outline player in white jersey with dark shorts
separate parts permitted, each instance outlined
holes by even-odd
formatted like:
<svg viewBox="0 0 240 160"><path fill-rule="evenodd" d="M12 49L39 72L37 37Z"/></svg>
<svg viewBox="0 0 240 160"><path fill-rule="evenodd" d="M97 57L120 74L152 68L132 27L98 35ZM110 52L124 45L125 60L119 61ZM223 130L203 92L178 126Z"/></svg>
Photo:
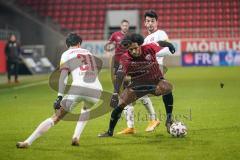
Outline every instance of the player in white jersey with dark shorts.
<svg viewBox="0 0 240 160"><path fill-rule="evenodd" d="M148 35L144 40L143 46L144 45L154 42L163 41L169 41L168 36L165 31L161 30L158 29L158 21L157 23L158 17L155 11L151 10L148 11L146 11L144 17L145 26L148 32ZM172 113L173 107L173 97L172 92L168 94L163 96L162 97L166 111L166 113L169 113L165 116L167 117L165 125L166 125L167 129L168 133L169 132L169 128L172 123L172 114L168 114L171 113ZM163 61L164 57L171 54L171 52L165 52L163 49L161 52L160 50L159 56L156 57L159 64L161 70L164 75L165 69ZM146 108L151 110L149 110L150 115L150 119L157 119L157 116L153 108ZM127 113L129 117L134 117L134 111L132 108L131 112L129 112ZM134 119L127 119L128 122L126 123L134 123L133 120ZM150 128L150 130L154 130L154 128Z"/></svg>
<svg viewBox="0 0 240 160"><path fill-rule="evenodd" d="M85 106L81 109L81 113L78 120L72 140L72 145L79 146L79 139L82 132L85 126L90 115L90 111L92 106L98 102L102 92L102 86L98 79L98 73L102 65L97 64L93 55L87 50L80 47L82 40L80 36L75 33L70 33L66 39L66 43L68 50L63 53L61 57L60 68L60 74L58 92L58 97L54 103L54 107L56 111L54 115L41 123L36 129L25 141L16 143L18 148L27 148L39 137L67 115L77 104L83 101ZM68 78L70 72L72 77L72 82L68 91L65 95L66 82Z"/></svg>

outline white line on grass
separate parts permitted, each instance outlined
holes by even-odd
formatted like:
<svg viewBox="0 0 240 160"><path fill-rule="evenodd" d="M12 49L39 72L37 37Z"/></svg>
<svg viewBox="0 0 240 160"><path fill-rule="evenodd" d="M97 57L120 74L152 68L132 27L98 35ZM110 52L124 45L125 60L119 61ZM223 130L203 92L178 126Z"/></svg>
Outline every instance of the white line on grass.
<svg viewBox="0 0 240 160"><path fill-rule="evenodd" d="M10 88L0 89L0 93L1 92L12 90L16 90L20 89L27 88L40 85L45 84L46 84L50 81L46 80L43 80L45 81L36 82L28 84L23 85Z"/></svg>

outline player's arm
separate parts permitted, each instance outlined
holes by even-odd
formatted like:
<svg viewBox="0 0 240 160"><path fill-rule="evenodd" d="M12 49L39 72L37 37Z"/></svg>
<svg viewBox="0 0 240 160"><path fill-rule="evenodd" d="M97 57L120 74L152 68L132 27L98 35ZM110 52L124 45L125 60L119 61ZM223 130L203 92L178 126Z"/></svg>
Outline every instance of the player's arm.
<svg viewBox="0 0 240 160"><path fill-rule="evenodd" d="M113 33L108 40L104 48L106 52L107 51L110 52L114 50L116 46L116 42L115 38L114 33Z"/></svg>
<svg viewBox="0 0 240 160"><path fill-rule="evenodd" d="M61 106L60 104L63 98L65 89L66 87L67 82L68 78L68 75L69 71L65 69L62 69L60 74L58 86L58 96L54 103L54 108L55 110L60 108Z"/></svg>
<svg viewBox="0 0 240 160"><path fill-rule="evenodd" d="M62 98L63 100L64 93L66 86L68 78L68 74L70 69L69 70L68 64L65 57L63 55L61 58L60 65L60 69L59 67L60 73L60 74L58 86L58 96L54 103L54 109L59 109L61 106L60 105Z"/></svg>
<svg viewBox="0 0 240 160"><path fill-rule="evenodd" d="M98 73L100 73L101 69L102 69L103 63L101 59L97 57L93 56L96 64L96 68Z"/></svg>
<svg viewBox="0 0 240 160"><path fill-rule="evenodd" d="M116 79L114 83L114 93L119 94L121 86L122 86L125 75L125 74L122 68L122 65L120 65L116 73Z"/></svg>
<svg viewBox="0 0 240 160"><path fill-rule="evenodd" d="M110 103L110 106L114 108L117 107L119 100L118 98L121 86L122 86L125 75L125 74L123 70L121 64L116 73L116 80L114 82L114 93L112 95Z"/></svg>
<svg viewBox="0 0 240 160"><path fill-rule="evenodd" d="M175 49L172 44L171 49L167 43L170 43L167 33L165 31L161 31L158 35L158 40L160 41L156 42L162 47L167 47L169 48L169 50L166 48L167 49L162 49L158 52L157 56L160 57L161 57L173 54L175 53Z"/></svg>
<svg viewBox="0 0 240 160"><path fill-rule="evenodd" d="M162 47L162 49L155 54L157 55L155 56L160 57L173 54L175 53L175 48L170 42L164 41L158 41L158 43L157 41L158 45Z"/></svg>

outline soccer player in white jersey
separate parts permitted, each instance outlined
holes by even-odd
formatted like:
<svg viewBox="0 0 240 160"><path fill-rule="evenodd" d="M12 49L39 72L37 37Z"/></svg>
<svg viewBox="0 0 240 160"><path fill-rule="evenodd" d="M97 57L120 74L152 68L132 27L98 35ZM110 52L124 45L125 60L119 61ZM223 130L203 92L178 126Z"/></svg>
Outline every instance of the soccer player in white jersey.
<svg viewBox="0 0 240 160"><path fill-rule="evenodd" d="M145 26L148 32L148 36L144 39L144 44L148 44L153 42L164 41L169 41L168 36L165 31L161 30L158 29L158 21L157 23L158 17L155 11L151 10L147 11L146 10L144 17ZM165 123L168 133L169 131L170 126L172 123L172 119L173 101L173 97L172 92L168 94L163 96L162 97L166 111L166 118L167 116L166 123ZM165 56L169 55L170 52L165 52L163 49L161 55L161 56L156 57L159 64L160 68L163 74L165 72L164 69L163 61L164 57ZM150 119L157 119L157 118L156 114L152 105L148 106L150 107L146 107L148 111L150 114ZM134 117L134 110L132 107L131 110L128 111L127 114L130 117ZM129 122L126 123L130 124L134 123L134 119L133 118L131 119L125 119ZM154 128L148 128L149 132L150 131L154 130Z"/></svg>
<svg viewBox="0 0 240 160"><path fill-rule="evenodd" d="M16 143L18 148L26 148L30 146L35 140L52 127L58 122L80 102L84 101L84 106L81 110L81 113L78 120L72 140L72 145L79 146L79 139L82 132L85 126L90 115L90 107L98 102L102 92L102 87L98 79L98 73L100 69L101 65L97 64L95 60L93 55L87 50L83 49L80 47L82 40L80 36L75 33L70 33L66 39L66 43L68 50L63 53L61 57L60 68L60 74L58 92L58 97L54 103L54 107L56 110L55 114L51 117L42 122L36 129L25 141ZM70 88L64 97L64 91L66 87L66 82L70 72L72 77L72 82Z"/></svg>

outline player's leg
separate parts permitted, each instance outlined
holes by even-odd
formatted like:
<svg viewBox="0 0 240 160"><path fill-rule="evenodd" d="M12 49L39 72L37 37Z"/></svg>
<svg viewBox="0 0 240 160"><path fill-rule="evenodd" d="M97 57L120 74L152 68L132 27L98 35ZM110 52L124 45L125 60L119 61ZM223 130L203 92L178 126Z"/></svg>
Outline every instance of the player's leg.
<svg viewBox="0 0 240 160"><path fill-rule="evenodd" d="M142 103L145 107L147 110L149 114L150 121L149 124L145 130L145 131L149 132L154 131L156 127L160 124L160 122L157 118L156 113L152 104L152 102L150 98L146 95L140 98L140 99Z"/></svg>
<svg viewBox="0 0 240 160"><path fill-rule="evenodd" d="M127 124L127 128L126 128L116 134L132 134L136 133L136 131L134 127L134 108L132 104L127 105L124 109L123 113L124 113Z"/></svg>
<svg viewBox="0 0 240 160"><path fill-rule="evenodd" d="M162 96L162 97L164 104L166 112L166 120L165 125L167 129L167 132L170 133L170 127L173 122L172 116L173 106L173 96L172 92L170 93Z"/></svg>
<svg viewBox="0 0 240 160"><path fill-rule="evenodd" d="M18 76L19 64L20 63L16 62L14 64L14 73L15 79L15 83L19 83L18 78Z"/></svg>
<svg viewBox="0 0 240 160"><path fill-rule="evenodd" d="M80 114L78 122L77 120L77 125L76 125L74 133L72 139L72 145L75 146L79 146L79 140L82 133L88 121L90 112L90 109L88 109L85 107L84 106L81 110L81 114Z"/></svg>
<svg viewBox="0 0 240 160"><path fill-rule="evenodd" d="M7 73L8 83L11 83L11 64L8 60L7 62Z"/></svg>
<svg viewBox="0 0 240 160"><path fill-rule="evenodd" d="M172 123L172 118L173 102L173 98L172 91L173 87L169 82L165 80L161 80L158 84L156 88L155 94L158 95L162 95L163 101L165 106L166 112L167 117L165 125L166 125L168 133L170 128L170 127Z"/></svg>
<svg viewBox="0 0 240 160"><path fill-rule="evenodd" d="M39 125L31 135L23 142L18 142L17 144L17 148L26 148L30 146L35 140L41 136L57 123L58 121L64 117L67 113L62 106L60 109L56 111L56 112L52 117L48 118L41 123Z"/></svg>
<svg viewBox="0 0 240 160"><path fill-rule="evenodd" d="M125 88L120 97L119 104L116 108L115 107L113 111L112 111L110 120L109 125L108 131L102 134L97 135L100 137L108 137L113 136L113 133L116 125L118 121L121 116L121 114L124 108L129 104L133 102L138 98L135 92L135 91L130 88Z"/></svg>
<svg viewBox="0 0 240 160"><path fill-rule="evenodd" d="M79 146L79 140L82 133L89 119L90 115L91 108L93 108L93 106L99 102L102 91L102 87L100 83L94 87L97 87L94 89L90 89L82 87L81 88L78 94L80 95L77 101L79 102L83 100L84 102L84 106L81 110L81 113L77 122L74 133L72 139L72 145L75 146ZM85 95L86 96L81 96L81 95Z"/></svg>
<svg viewBox="0 0 240 160"><path fill-rule="evenodd" d="M128 104L124 109L124 114L127 124L127 128L126 128L116 134L134 134L136 132L134 126L134 108L132 104ZM125 79L123 83L123 88L127 88L127 87L129 84L129 80Z"/></svg>

